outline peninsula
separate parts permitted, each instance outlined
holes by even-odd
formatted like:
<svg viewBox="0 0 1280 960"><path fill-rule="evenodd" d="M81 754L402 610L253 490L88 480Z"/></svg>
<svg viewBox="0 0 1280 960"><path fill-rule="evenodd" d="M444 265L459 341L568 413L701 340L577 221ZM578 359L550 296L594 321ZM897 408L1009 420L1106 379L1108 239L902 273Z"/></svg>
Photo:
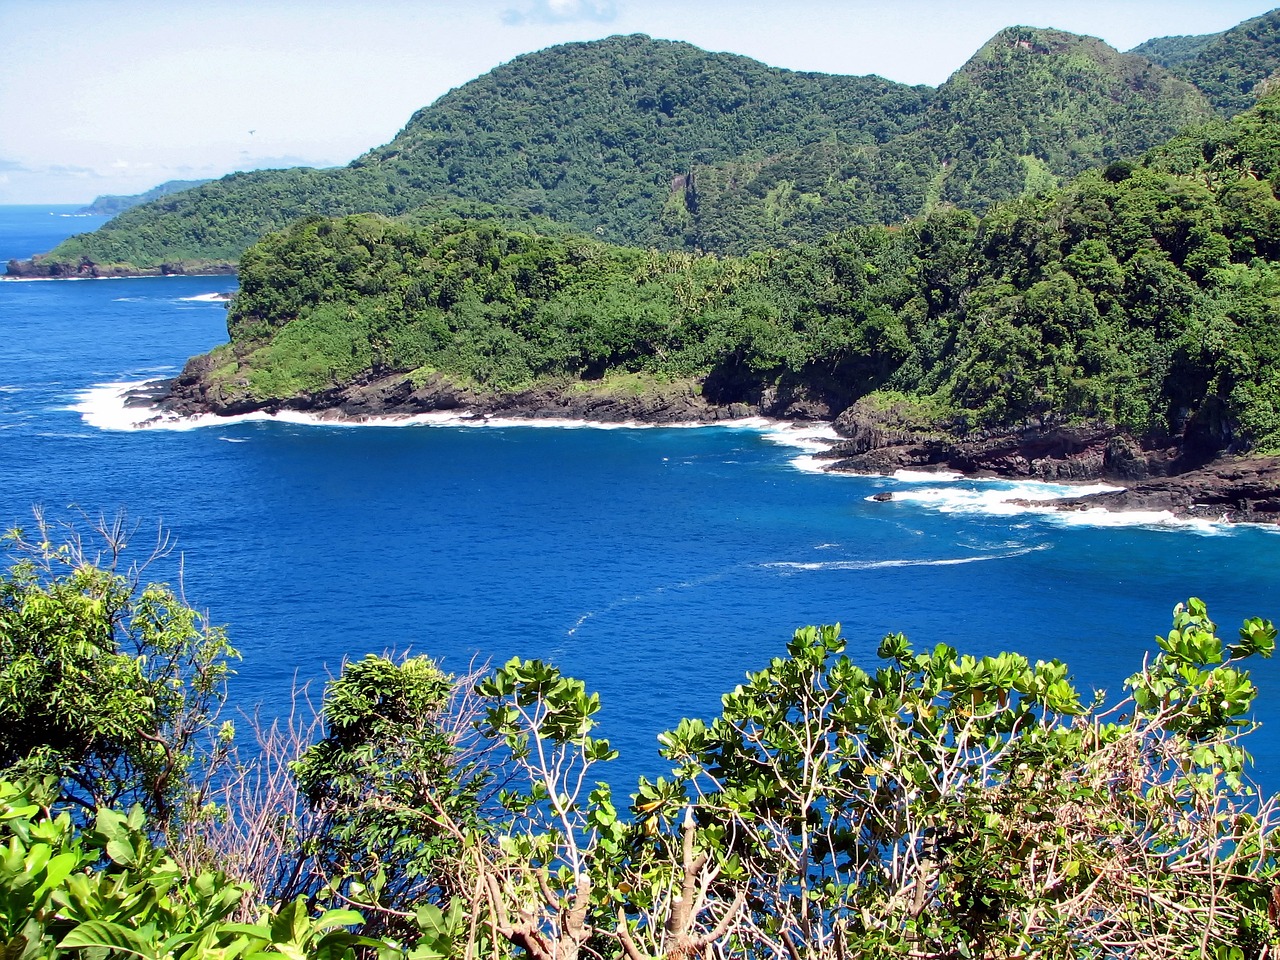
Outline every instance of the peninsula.
<svg viewBox="0 0 1280 960"><path fill-rule="evenodd" d="M1124 55L1091 38L1019 26L1000 32L940 89L902 87L881 79L799 74L640 35L562 46L517 58L418 112L398 138L340 170L242 174L140 206L22 270L78 276L116 270L176 272L238 260L240 291L229 309L230 343L189 363L161 402L175 414L293 409L353 418L447 410L506 416L681 422L748 416L832 420L845 439L831 451L834 469L876 472L926 468L1059 480L1118 480L1131 488L1112 502L1259 521L1276 516L1280 437L1280 96L1267 85L1280 11L1196 43L1156 42ZM1205 56L1231 61L1232 90L1206 79ZM1251 106L1239 113L1238 90L1249 90Z"/></svg>

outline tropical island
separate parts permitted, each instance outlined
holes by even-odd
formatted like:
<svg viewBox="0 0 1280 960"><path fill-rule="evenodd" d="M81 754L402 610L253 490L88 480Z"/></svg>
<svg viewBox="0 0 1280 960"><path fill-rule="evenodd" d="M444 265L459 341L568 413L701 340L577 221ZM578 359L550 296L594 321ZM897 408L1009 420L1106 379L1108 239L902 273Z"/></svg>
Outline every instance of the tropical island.
<svg viewBox="0 0 1280 960"><path fill-rule="evenodd" d="M242 286L229 315L230 344L192 362L167 390L145 392L171 414L291 409L355 418L450 410L511 416L673 422L755 415L832 420L845 441L833 450L834 469L875 472L918 467L1047 479L1120 481L1131 489L1108 502L1220 519L1274 520L1280 507L1279 418L1274 377L1277 233L1275 97L1269 94L1277 13L1194 43L1168 39L1123 55L1092 38L1020 26L1000 32L939 89L772 69L747 59L636 35L552 48L511 61L421 110L392 142L339 169L242 173L142 205L10 273L64 276L238 269ZM1252 106L1205 79L1205 64L1225 57Z"/></svg>

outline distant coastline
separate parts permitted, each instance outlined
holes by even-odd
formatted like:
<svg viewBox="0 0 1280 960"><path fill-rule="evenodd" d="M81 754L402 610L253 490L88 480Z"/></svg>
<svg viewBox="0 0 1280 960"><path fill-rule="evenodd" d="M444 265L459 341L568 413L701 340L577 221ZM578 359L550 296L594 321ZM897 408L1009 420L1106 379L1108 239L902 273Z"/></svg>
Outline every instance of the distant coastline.
<svg viewBox="0 0 1280 960"><path fill-rule="evenodd" d="M99 264L87 259L74 263L51 260L43 253L26 260L12 259L7 262L5 279L109 279L140 278L158 276L218 276L235 275L238 271L238 263L213 261L179 261L151 267L138 267L131 264Z"/></svg>

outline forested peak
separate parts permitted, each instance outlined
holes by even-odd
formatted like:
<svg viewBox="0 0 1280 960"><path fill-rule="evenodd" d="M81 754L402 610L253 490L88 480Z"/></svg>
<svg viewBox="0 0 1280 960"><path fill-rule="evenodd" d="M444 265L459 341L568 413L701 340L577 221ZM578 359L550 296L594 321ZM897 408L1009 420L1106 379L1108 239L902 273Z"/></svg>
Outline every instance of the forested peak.
<svg viewBox="0 0 1280 960"><path fill-rule="evenodd" d="M1137 89L1173 82L1178 94L1193 97L1194 92L1187 83L1174 81L1172 74L1147 58L1133 53L1122 53L1098 38L1055 29L1026 26L1013 26L1000 31L982 46L940 89L944 89L958 80L984 78L993 71L1041 77L1046 80L1059 80L1072 73L1092 75L1098 79Z"/></svg>
<svg viewBox="0 0 1280 960"><path fill-rule="evenodd" d="M634 115L669 126L695 126L692 114L751 116L752 133L783 131L801 117L823 117L857 128L888 121L895 132L903 125L896 115L914 116L932 89L895 83L876 76L859 77L795 71L769 66L743 55L709 52L687 42L655 39L641 33L557 45L522 55L453 90L417 112L393 142L367 155L376 158L403 150L422 138L466 128L512 136L518 141L588 119ZM888 98L884 106L866 103L867 98ZM793 132L786 134L801 143L810 138ZM546 112L526 112L532 104Z"/></svg>
<svg viewBox="0 0 1280 960"><path fill-rule="evenodd" d="M1140 45L1134 51L1166 64L1175 74L1189 81L1201 90L1220 114L1232 115L1248 108L1254 101L1255 87L1280 67L1280 9L1276 9L1218 34L1196 37L1159 38Z"/></svg>
<svg viewBox="0 0 1280 960"><path fill-rule="evenodd" d="M1085 48L1102 49L1114 53L1114 49L1098 38L1052 28L1046 28L1027 25L1014 25L1000 30L975 53L961 70L965 69L976 63L992 60L1003 50L1038 54L1057 53Z"/></svg>
<svg viewBox="0 0 1280 960"><path fill-rule="evenodd" d="M925 125L947 168L941 199L978 211L993 201L1041 191L1058 177L1075 174L1092 165L1143 152L1213 115L1210 107L1198 90L1142 56L1123 54L1098 39L1053 29L1019 26L1000 31L938 89L931 102Z"/></svg>
<svg viewBox="0 0 1280 960"><path fill-rule="evenodd" d="M358 159L352 167L388 180L402 199L407 191L507 204L566 222L606 240L654 245L664 241L663 213L673 195L680 203L699 169L728 160L774 156L814 143L831 142L875 146L917 128L933 89L892 83L881 78L802 73L770 67L744 56L708 52L690 44L633 35L555 46L517 58L456 89L418 112L394 140Z"/></svg>

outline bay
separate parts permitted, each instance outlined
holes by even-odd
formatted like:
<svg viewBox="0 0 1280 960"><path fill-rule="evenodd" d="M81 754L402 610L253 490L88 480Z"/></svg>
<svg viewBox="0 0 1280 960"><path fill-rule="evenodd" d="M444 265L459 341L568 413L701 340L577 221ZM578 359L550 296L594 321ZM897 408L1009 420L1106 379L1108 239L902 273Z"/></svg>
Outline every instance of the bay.
<svg viewBox="0 0 1280 960"><path fill-rule="evenodd" d="M174 375L186 358L226 340L225 309L208 295L233 291L235 278L172 278L0 283L0 525L28 525L35 503L55 518L126 513L139 525L132 552L144 556L158 523L171 533L179 549L147 572L182 585L189 600L227 628L244 657L230 688L232 709L273 715L286 709L294 683L320 684L347 659L387 651L428 653L456 672L518 656L550 660L602 694L601 731L623 752L607 777L625 794L639 774L665 774L654 737L683 716L714 717L721 694L780 654L797 625L840 621L854 657L870 668L881 636L903 630L920 648L943 642L977 655L1013 648L1033 659L1064 658L1080 685L1116 694L1168 626L1172 606L1189 595L1202 596L1228 638L1246 615L1280 618L1278 540L1267 530L1030 512L999 505L1006 483L831 476L810 470L793 438L767 427L603 429L532 426L343 426L271 421L228 422L186 430L112 430L85 413L108 404L101 386ZM0 257L27 256L97 222L50 215L50 208L0 208ZM1250 738L1260 782L1269 790L1280 788L1280 672L1267 661L1255 668L1262 728ZM896 493L890 504L868 499L884 489Z"/></svg>

